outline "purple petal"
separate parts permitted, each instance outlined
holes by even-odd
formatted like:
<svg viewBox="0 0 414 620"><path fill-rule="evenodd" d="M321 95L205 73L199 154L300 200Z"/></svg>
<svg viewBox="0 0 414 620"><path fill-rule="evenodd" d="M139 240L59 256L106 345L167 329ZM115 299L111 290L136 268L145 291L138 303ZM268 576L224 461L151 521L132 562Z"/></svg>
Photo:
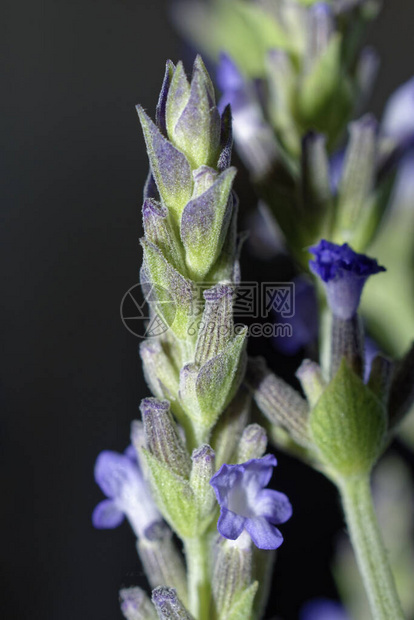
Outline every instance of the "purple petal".
<svg viewBox="0 0 414 620"><path fill-rule="evenodd" d="M226 508L222 508L220 516L218 522L217 527L220 534L224 537L231 540L235 540L239 537L243 530L247 519L241 516L234 513Z"/></svg>
<svg viewBox="0 0 414 620"><path fill-rule="evenodd" d="M392 138L399 142L414 134L414 77L413 77L394 91L387 103L382 122L382 130L383 134Z"/></svg>
<svg viewBox="0 0 414 620"><path fill-rule="evenodd" d="M274 524L278 524L286 522L292 515L292 507L289 500L285 494L274 490L264 489L258 495L255 504L258 516L267 518L265 519Z"/></svg>
<svg viewBox="0 0 414 620"><path fill-rule="evenodd" d="M120 525L124 519L124 513L118 508L113 500L106 499L100 502L95 508L92 515L92 522L94 527L98 529L113 529Z"/></svg>
<svg viewBox="0 0 414 620"><path fill-rule="evenodd" d="M283 538L279 530L268 522L264 517L253 517L255 518L246 519L245 528L256 546L261 549L276 549L283 543Z"/></svg>
<svg viewBox="0 0 414 620"><path fill-rule="evenodd" d="M172 77L175 69L174 64L169 60L167 60L165 73L162 86L160 93L158 102L156 110L156 122L158 127L163 134L167 137L166 116L166 105L168 93L171 82Z"/></svg>
<svg viewBox="0 0 414 620"><path fill-rule="evenodd" d="M344 608L340 604L335 601L323 598L319 598L307 602L302 608L300 614L300 620L350 620L350 619Z"/></svg>
<svg viewBox="0 0 414 620"><path fill-rule="evenodd" d="M266 487L272 477L273 469L277 464L277 458L273 455L269 454L259 459L252 459L241 465L244 467L244 478L246 486L252 481L259 487Z"/></svg>
<svg viewBox="0 0 414 620"><path fill-rule="evenodd" d="M110 498L120 497L123 488L132 480L139 476L139 471L136 463L134 464L129 457L112 451L104 451L99 454L96 463L94 473L96 481L105 495Z"/></svg>
<svg viewBox="0 0 414 620"><path fill-rule="evenodd" d="M214 490L218 501L221 507L226 507L230 490L242 482L243 472L240 465L231 465L223 464L217 473L211 478L210 483Z"/></svg>

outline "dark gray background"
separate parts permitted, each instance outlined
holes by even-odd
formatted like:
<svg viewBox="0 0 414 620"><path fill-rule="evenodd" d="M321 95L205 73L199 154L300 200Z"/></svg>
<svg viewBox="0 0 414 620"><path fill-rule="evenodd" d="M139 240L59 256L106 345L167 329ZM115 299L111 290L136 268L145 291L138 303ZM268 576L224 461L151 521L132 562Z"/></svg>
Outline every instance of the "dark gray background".
<svg viewBox="0 0 414 620"><path fill-rule="evenodd" d="M167 2L130 0L3 0L1 72L4 84L1 97L2 163L1 167L2 277L1 436L2 499L0 536L2 617L12 620L111 620L119 618L117 588L142 581L131 535L127 525L114 531L94 531L89 520L92 508L103 497L93 481L93 465L97 454L104 448L122 450L128 442L130 420L136 417L140 399L149 393L142 379L136 341L124 328L119 317L119 303L125 291L138 280L141 192L148 164L134 106L138 101L153 113L167 56L177 61L181 48L167 17ZM284 529L286 541L280 552L275 581L277 610L287 620L295 618L301 601L313 595L336 595L329 573L330 542L325 541L342 525L336 497L329 484L318 475L281 456L276 485L291 496L296 515ZM390 91L414 72L412 48L413 5L405 0L390 0L370 38L382 54L382 69L373 106L377 114Z"/></svg>

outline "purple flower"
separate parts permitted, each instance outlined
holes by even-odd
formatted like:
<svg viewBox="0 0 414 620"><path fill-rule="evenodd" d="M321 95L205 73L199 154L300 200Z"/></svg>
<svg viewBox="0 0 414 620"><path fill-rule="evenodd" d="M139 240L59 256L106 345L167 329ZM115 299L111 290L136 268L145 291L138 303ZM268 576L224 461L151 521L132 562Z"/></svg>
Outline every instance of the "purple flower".
<svg viewBox="0 0 414 620"><path fill-rule="evenodd" d="M411 206L414 189L414 150L413 146L414 138L414 76L411 79L397 88L388 100L384 113L381 125L381 132L384 137L395 141L396 143L405 145L405 152L399 166L394 194L394 204Z"/></svg>
<svg viewBox="0 0 414 620"><path fill-rule="evenodd" d="M414 76L395 90L388 100L384 113L381 125L382 134L388 137L392 138L398 142L405 140L414 134Z"/></svg>
<svg viewBox="0 0 414 620"><path fill-rule="evenodd" d="M95 480L108 499L101 501L95 508L92 515L93 526L99 529L114 528L121 524L126 516L137 537L143 536L150 526L163 520L156 507L153 499L144 479L131 445L123 454L111 451L104 451L99 454L94 469Z"/></svg>
<svg viewBox="0 0 414 620"><path fill-rule="evenodd" d="M292 516L292 507L287 497L282 493L268 489L264 489L269 482L272 474L272 468L277 465L277 459L272 455L267 455L259 459L253 459L241 464L233 465L223 464L219 471L211 478L210 483L213 487L220 506L221 512L218 522L218 531L224 537L231 540L235 540L246 530L257 547L261 549L276 549L282 544L283 538L280 532L274 525L286 522Z"/></svg>
<svg viewBox="0 0 414 620"><path fill-rule="evenodd" d="M265 120L254 82L246 80L239 70L237 66L227 54L222 52L217 71L217 81L219 88L223 93L219 105L221 111L230 103L233 121L232 125L234 137L243 160L255 178L260 177L269 172L277 157L277 150L272 131Z"/></svg>
<svg viewBox="0 0 414 620"><path fill-rule="evenodd" d="M315 255L315 259L309 262L310 268L313 273L321 278L325 286L328 303L333 314L338 318L345 320L351 319L355 314L358 308L364 284L369 276L385 270L385 268L378 265L376 260L355 252L346 243L341 246L322 239L317 246L310 247L309 251Z"/></svg>
<svg viewBox="0 0 414 620"><path fill-rule="evenodd" d="M273 342L276 349L282 353L289 356L297 354L301 348L310 345L317 339L318 333L318 306L315 288L309 277L303 276L299 276L294 279L294 314L290 317L284 317L280 312L275 312L277 325L283 325L285 330L281 336L278 332ZM287 330L290 325L289 332Z"/></svg>
<svg viewBox="0 0 414 620"><path fill-rule="evenodd" d="M348 615L342 605L335 601L324 598L317 598L306 603L302 608L299 616L301 620L350 620Z"/></svg>

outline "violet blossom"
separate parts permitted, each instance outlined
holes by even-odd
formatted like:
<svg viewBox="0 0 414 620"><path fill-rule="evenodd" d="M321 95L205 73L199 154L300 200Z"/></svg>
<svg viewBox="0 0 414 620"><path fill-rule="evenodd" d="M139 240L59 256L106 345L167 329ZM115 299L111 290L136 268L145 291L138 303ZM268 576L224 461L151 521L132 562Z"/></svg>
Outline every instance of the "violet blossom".
<svg viewBox="0 0 414 620"><path fill-rule="evenodd" d="M386 269L379 265L375 259L370 258L363 254L358 254L346 243L341 246L325 240L321 240L318 245L312 247L308 250L315 255L315 259L309 262L311 271L321 279L325 287L329 307L335 316L343 320L349 320L354 316L358 308L363 288L368 277Z"/></svg>
<svg viewBox="0 0 414 620"><path fill-rule="evenodd" d="M95 508L92 515L93 526L100 529L112 529L121 524L126 516L137 537L142 537L154 523L161 522L162 518L156 507L135 455L133 447L129 446L124 454L111 451L104 451L100 453L96 461L94 472L96 482L108 499L101 501Z"/></svg>
<svg viewBox="0 0 414 620"><path fill-rule="evenodd" d="M292 507L286 495L277 491L265 488L269 482L272 474L272 470L277 464L276 458L271 454L258 459L253 459L241 464L231 465L223 464L219 471L212 477L210 483L214 489L221 511L217 526L220 534L227 539L236 540L245 529L257 547L261 549L276 549L282 544L283 540L282 534L274 525L286 522L292 516Z"/></svg>

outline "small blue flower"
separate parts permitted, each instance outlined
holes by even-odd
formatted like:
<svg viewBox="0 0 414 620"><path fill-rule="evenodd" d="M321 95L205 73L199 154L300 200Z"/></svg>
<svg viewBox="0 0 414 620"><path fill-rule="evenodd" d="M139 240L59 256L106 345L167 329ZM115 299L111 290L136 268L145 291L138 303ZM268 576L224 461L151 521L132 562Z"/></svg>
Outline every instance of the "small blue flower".
<svg viewBox="0 0 414 620"><path fill-rule="evenodd" d="M322 239L317 246L310 247L309 251L315 255L315 259L309 262L310 268L313 273L321 278L325 286L328 303L333 314L337 317L344 320L351 319L355 314L358 308L363 288L368 277L386 269L378 264L376 260L355 252L346 244L338 245Z"/></svg>
<svg viewBox="0 0 414 620"><path fill-rule="evenodd" d="M235 540L246 530L257 547L261 549L276 549L282 544L283 538L280 532L274 525L286 522L292 516L292 507L287 497L282 493L265 488L270 481L273 467L277 465L277 459L272 455L267 455L262 458L250 460L242 464L232 465L224 464L216 474L211 478L210 483L214 489L221 511L217 526L220 534L227 539Z"/></svg>
<svg viewBox="0 0 414 620"><path fill-rule="evenodd" d="M341 604L335 601L324 598L317 598L319 599L314 599L306 603L302 608L299 616L300 620L351 620Z"/></svg>
<svg viewBox="0 0 414 620"><path fill-rule="evenodd" d="M104 451L99 454L94 469L95 480L108 499L101 501L95 508L92 515L92 524L99 529L111 529L120 525L126 516L137 537L143 536L150 526L157 522L161 522L162 518L156 507L153 499L144 479L132 446L129 446L124 454L111 451Z"/></svg>

